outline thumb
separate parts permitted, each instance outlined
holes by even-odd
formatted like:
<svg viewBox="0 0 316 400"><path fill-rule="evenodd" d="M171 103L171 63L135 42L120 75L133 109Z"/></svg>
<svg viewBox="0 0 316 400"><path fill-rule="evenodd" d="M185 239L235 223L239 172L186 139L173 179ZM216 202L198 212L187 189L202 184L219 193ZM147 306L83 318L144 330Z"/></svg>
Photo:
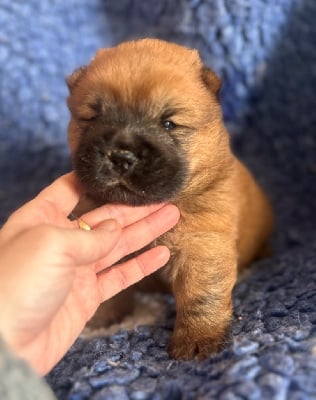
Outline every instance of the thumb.
<svg viewBox="0 0 316 400"><path fill-rule="evenodd" d="M87 231L79 229L64 231L65 235L65 241L66 255L71 258L74 263L78 265L81 265L93 263L106 256L115 246L121 235L122 229L119 223L115 219L110 219L103 222L91 231Z"/></svg>

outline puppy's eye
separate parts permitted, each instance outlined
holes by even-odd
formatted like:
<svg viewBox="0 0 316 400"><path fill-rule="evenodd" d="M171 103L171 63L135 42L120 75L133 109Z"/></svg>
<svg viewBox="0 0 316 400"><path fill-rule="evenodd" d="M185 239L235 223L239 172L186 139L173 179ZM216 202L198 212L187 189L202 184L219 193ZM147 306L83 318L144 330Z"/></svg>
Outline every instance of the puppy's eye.
<svg viewBox="0 0 316 400"><path fill-rule="evenodd" d="M79 121L86 122L90 122L94 121L97 117L97 115L82 115L78 117Z"/></svg>
<svg viewBox="0 0 316 400"><path fill-rule="evenodd" d="M80 121L87 122L91 122L95 120L101 113L101 108L102 106L100 102L96 101L97 102L93 102L86 104L79 108L78 113L78 118Z"/></svg>
<svg viewBox="0 0 316 400"><path fill-rule="evenodd" d="M166 121L162 121L162 124L163 128L169 131L174 129L176 128L176 124L173 121L169 120L164 120Z"/></svg>

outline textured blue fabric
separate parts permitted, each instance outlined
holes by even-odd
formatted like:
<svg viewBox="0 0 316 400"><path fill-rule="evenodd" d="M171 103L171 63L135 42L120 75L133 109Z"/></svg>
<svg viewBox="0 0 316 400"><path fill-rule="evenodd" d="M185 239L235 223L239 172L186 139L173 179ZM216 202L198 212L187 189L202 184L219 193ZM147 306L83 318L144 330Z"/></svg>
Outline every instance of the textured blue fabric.
<svg viewBox="0 0 316 400"><path fill-rule="evenodd" d="M74 68L87 62L97 49L128 39L149 36L158 37L198 48L206 64L212 66L223 79L222 98L225 121L232 135L232 143L236 151L249 166L269 193L277 214L277 227L272 242L275 252L272 257L255 265L252 274L237 286L234 293L235 313L232 329L232 343L222 353L203 362L178 362L169 359L166 349L176 311L171 296L164 297L168 311L162 321L155 326L144 326L130 332L122 331L110 337L88 340L79 339L58 366L49 375L48 380L59 399L83 400L88 399L155 399L218 399L222 400L257 399L316 399L316 142L315 128L316 124L316 2L312 0L163 0L157 1L107 0L41 0L1 0L0 8L0 222L4 221L12 210L35 194L55 177L70 169L66 138L68 115L65 100L67 93L64 79Z"/></svg>

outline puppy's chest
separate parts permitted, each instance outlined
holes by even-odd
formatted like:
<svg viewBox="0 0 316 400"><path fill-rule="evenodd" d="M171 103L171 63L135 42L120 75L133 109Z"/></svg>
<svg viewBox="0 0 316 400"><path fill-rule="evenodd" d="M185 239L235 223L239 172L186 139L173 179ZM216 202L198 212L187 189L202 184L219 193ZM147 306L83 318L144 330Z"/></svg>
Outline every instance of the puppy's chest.
<svg viewBox="0 0 316 400"><path fill-rule="evenodd" d="M188 274L193 269L196 271L201 270L201 272L207 268L211 268L211 261L214 255L218 253L219 249L222 245L225 253L225 245L220 242L220 237L225 236L235 247L236 237L236 226L234 218L223 216L213 212L202 212L197 214L190 214L180 219L180 222L171 230L155 240L154 245L163 245L169 248L171 256L169 261L162 271L162 275L169 281L173 281L180 270Z"/></svg>

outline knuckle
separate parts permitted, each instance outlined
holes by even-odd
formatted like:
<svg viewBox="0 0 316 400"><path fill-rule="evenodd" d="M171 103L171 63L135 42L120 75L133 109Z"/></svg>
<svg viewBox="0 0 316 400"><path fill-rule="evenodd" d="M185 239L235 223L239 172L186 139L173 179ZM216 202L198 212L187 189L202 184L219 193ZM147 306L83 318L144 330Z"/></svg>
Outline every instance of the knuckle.
<svg viewBox="0 0 316 400"><path fill-rule="evenodd" d="M137 256L139 257L136 257L135 261L137 264L138 269L139 273L139 280L143 278L147 275L145 266L141 256Z"/></svg>
<svg viewBox="0 0 316 400"><path fill-rule="evenodd" d="M130 284L124 272L119 268L117 268L117 279L119 283L120 288L123 289L124 289L131 285Z"/></svg>

